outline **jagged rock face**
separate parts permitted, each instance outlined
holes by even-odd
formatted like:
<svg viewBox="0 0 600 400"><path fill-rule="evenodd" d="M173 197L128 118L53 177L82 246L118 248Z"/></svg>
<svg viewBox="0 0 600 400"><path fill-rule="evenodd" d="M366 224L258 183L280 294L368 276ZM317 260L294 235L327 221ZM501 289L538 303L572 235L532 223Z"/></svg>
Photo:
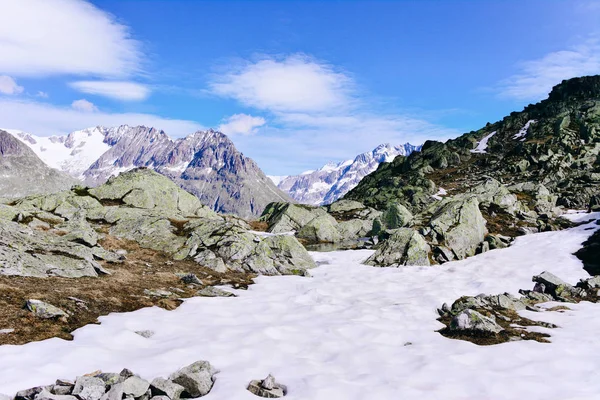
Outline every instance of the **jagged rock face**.
<svg viewBox="0 0 600 400"><path fill-rule="evenodd" d="M290 195L293 199L301 203L317 205L330 204L342 197L359 183L361 179L375 170L380 163L392 161L398 155L405 156L420 149L420 146L415 146L408 143L400 146L393 146L389 144L380 145L372 151L358 155L354 160L347 160L336 164L330 163L315 171L309 171L300 175L284 177L277 182L278 188Z"/></svg>
<svg viewBox="0 0 600 400"><path fill-rule="evenodd" d="M7 132L0 130L0 197L9 198L15 198L37 193L45 193L61 191L70 188L76 181L67 175L60 172L45 165L43 161L38 158L35 153L24 144L13 136Z"/></svg>
<svg viewBox="0 0 600 400"><path fill-rule="evenodd" d="M360 201L383 210L390 202L400 200L413 211L420 211L436 200L431 197L442 187L453 194L463 192L491 177L507 186L522 184L542 185L549 191L548 195L556 197L556 204L569 208L587 208L591 199L600 191L600 76L570 79L555 87L547 100L527 107L521 112L515 112L500 121L445 143L427 141L420 152L406 157L397 157L392 163L380 165L377 171L363 179L357 187L347 194L346 198ZM479 145L485 139L485 146Z"/></svg>
<svg viewBox="0 0 600 400"><path fill-rule="evenodd" d="M281 191L267 178L254 161L239 153L231 141L222 133L211 130L197 132L181 139L173 140L164 132L150 127L125 125L111 128L97 127L74 132L66 136L42 138L21 132L12 133L37 153L46 163L63 171L91 186L97 186L107 181L110 177L137 167L150 168L176 181L181 187L197 196L202 202L219 212L230 213L249 218L260 215L268 203L275 201L290 201L289 197Z"/></svg>

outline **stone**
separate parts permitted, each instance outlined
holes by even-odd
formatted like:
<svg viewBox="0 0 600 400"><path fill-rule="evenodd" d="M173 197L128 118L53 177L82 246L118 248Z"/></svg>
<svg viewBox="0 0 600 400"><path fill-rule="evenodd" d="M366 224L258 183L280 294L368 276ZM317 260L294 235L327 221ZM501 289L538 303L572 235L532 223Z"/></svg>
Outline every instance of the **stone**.
<svg viewBox="0 0 600 400"><path fill-rule="evenodd" d="M139 377L134 375L134 376L130 377L123 381L122 385L123 393L126 395L130 395L136 398L140 397L148 391L150 384L149 382Z"/></svg>
<svg viewBox="0 0 600 400"><path fill-rule="evenodd" d="M477 249L487 233L486 222L479 209L479 203L476 197L474 196L463 200L453 200L443 201L434 213L429 223L432 233L433 238L447 247L452 250L457 259L463 259L469 256L475 255Z"/></svg>
<svg viewBox="0 0 600 400"><path fill-rule="evenodd" d="M332 243L341 241L341 236L338 231L337 227L338 223L333 217L328 214L324 214L313 219L301 228L297 233L297 237L308 241L312 243Z"/></svg>
<svg viewBox="0 0 600 400"><path fill-rule="evenodd" d="M330 204L327 208L330 213L341 213L353 211L358 210L362 210L366 208L366 206L358 201L341 199Z"/></svg>
<svg viewBox="0 0 600 400"><path fill-rule="evenodd" d="M184 387L185 391L189 396L194 398L204 396L209 393L216 379L215 375L219 370L214 369L208 361L198 361L183 368L172 374L169 378L172 381Z"/></svg>
<svg viewBox="0 0 600 400"><path fill-rule="evenodd" d="M44 319L50 319L66 317L68 316L67 312L66 312L59 308L43 301L34 299L29 299L26 303L26 308L36 316L36 317Z"/></svg>
<svg viewBox="0 0 600 400"><path fill-rule="evenodd" d="M416 231L410 228L401 228L396 230L389 238L379 245L376 252L365 261L365 264L386 267L393 267L419 265L430 265L429 258L430 247L422 236Z"/></svg>
<svg viewBox="0 0 600 400"><path fill-rule="evenodd" d="M381 220L382 224L385 229L395 229L410 226L414 218L411 212L407 208L402 205L398 203L391 203L381 216Z"/></svg>
<svg viewBox="0 0 600 400"><path fill-rule="evenodd" d="M34 400L78 400L78 398L74 396L69 394L65 395L54 394L49 391L45 388L41 391L41 392L35 395Z"/></svg>
<svg viewBox="0 0 600 400"><path fill-rule="evenodd" d="M77 396L80 400L100 400L105 393L106 386L103 380L99 378L92 376L81 376L76 379L74 388L72 394Z"/></svg>
<svg viewBox="0 0 600 400"><path fill-rule="evenodd" d="M478 312L470 309L466 309L451 319L450 329L454 331L466 331L483 333L488 334L497 334L503 331L504 329L494 321Z"/></svg>
<svg viewBox="0 0 600 400"><path fill-rule="evenodd" d="M145 289L144 292L145 295L153 297L162 297L166 298L171 296L173 293L169 291L160 289L155 289L149 290L151 289Z"/></svg>
<svg viewBox="0 0 600 400"><path fill-rule="evenodd" d="M155 333L154 331L148 330L143 330L141 331L135 331L135 333L145 338L149 338L153 336Z"/></svg>
<svg viewBox="0 0 600 400"><path fill-rule="evenodd" d="M533 276L532 281L536 283L533 291L543 293L550 294L553 298L562 297L569 297L573 295L575 288L571 285L565 282L556 276L549 272L545 271L539 275Z"/></svg>
<svg viewBox="0 0 600 400"><path fill-rule="evenodd" d="M203 285L203 283L196 275L192 273L188 273L180 277L180 279L183 283L188 284L194 284Z"/></svg>
<svg viewBox="0 0 600 400"><path fill-rule="evenodd" d="M119 374L123 379L124 380L135 375L133 372L126 368L124 368Z"/></svg>
<svg viewBox="0 0 600 400"><path fill-rule="evenodd" d="M123 383L117 383L112 385L108 391L102 396L101 400L122 400L124 394L123 389Z"/></svg>
<svg viewBox="0 0 600 400"><path fill-rule="evenodd" d="M154 396L166 396L170 400L178 400L185 389L184 387L167 379L162 378L158 377L153 380L150 385L151 391Z"/></svg>
<svg viewBox="0 0 600 400"><path fill-rule="evenodd" d="M35 230L17 223L0 219L0 275L42 277L54 276L71 277L97 277L96 267L100 265L95 261L93 253L89 247L81 244L70 242L57 235L44 231Z"/></svg>
<svg viewBox="0 0 600 400"><path fill-rule="evenodd" d="M593 289L600 288L600 276L596 276L586 279L581 279L577 286L580 286L586 289Z"/></svg>
<svg viewBox="0 0 600 400"><path fill-rule="evenodd" d="M46 388L43 387L35 387L17 392L15 396L15 400L33 400L35 396L41 392Z"/></svg>
<svg viewBox="0 0 600 400"><path fill-rule="evenodd" d="M204 297L235 297L237 296L233 293L214 287L210 286L209 286L199 290L196 294L196 295Z"/></svg>
<svg viewBox="0 0 600 400"><path fill-rule="evenodd" d="M58 385L54 385L52 388L51 392L57 395L70 395L73 389L73 386Z"/></svg>
<svg viewBox="0 0 600 400"><path fill-rule="evenodd" d="M270 398L279 398L285 396L287 392L287 386L277 383L274 377L270 374L263 380L254 380L249 383L247 390L259 397Z"/></svg>
<svg viewBox="0 0 600 400"><path fill-rule="evenodd" d="M305 225L313 219L321 215L326 215L327 213L323 208L304 205L298 205L290 203L272 203L268 204L259 220L267 222L269 226L268 231L272 233L285 233L299 230Z"/></svg>

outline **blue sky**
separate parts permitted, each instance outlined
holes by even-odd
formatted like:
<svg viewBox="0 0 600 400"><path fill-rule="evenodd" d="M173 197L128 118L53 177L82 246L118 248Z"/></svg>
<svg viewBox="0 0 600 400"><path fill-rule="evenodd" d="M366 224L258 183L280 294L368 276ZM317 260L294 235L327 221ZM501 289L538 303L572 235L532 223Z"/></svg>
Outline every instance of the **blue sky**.
<svg viewBox="0 0 600 400"><path fill-rule="evenodd" d="M255 159L266 173L275 175L294 174L330 162L350 158L381 143L419 143L428 138L443 140L480 127L530 103L542 100L553 85L569 77L600 73L600 1L522 1L267 1L166 1L0 0L0 126L43 135L61 134L95 125L144 124L163 129L174 138L211 126L223 130L245 154Z"/></svg>

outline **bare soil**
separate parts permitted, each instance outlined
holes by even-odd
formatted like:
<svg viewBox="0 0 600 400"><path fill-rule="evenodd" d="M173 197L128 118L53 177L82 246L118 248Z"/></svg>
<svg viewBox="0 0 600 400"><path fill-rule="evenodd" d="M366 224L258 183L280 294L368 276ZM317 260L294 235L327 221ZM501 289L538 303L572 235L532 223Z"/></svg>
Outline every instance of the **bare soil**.
<svg viewBox="0 0 600 400"><path fill-rule="evenodd" d="M255 275L242 273L230 272L222 274L201 266L192 260L175 261L166 255L152 250L142 248L134 242L120 239L107 235L100 243L107 250L127 250L126 259L123 263L113 263L99 262L113 274L96 277L72 278L53 277L49 278L15 277L0 276L0 329L15 329L12 333L0 334L0 344L20 344L55 337L71 340L73 330L91 323L97 323L97 317L114 312L130 312L144 307L157 306L169 310L175 309L181 303L180 299L194 296L203 286L184 284L175 273L194 273L205 286L226 285L244 289L253 282ZM44 320L36 317L23 306L28 299L38 299L59 307L70 314L68 318L60 320ZM152 290L161 289L170 291L174 294L167 298L152 297L144 294L145 289Z"/></svg>

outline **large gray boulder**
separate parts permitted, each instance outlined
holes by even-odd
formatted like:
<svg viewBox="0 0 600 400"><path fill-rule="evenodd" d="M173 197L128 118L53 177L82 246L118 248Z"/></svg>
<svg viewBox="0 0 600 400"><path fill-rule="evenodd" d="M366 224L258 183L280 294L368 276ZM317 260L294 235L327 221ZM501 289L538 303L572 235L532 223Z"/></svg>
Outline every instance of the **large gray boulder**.
<svg viewBox="0 0 600 400"><path fill-rule="evenodd" d="M391 203L388 207L383 213L380 218L382 225L383 229L395 229L410 226L414 218L411 212L407 208L402 205L398 203Z"/></svg>
<svg viewBox="0 0 600 400"><path fill-rule="evenodd" d="M214 368L208 361L198 361L177 371L171 375L169 379L175 383L182 386L190 397L195 398L204 396L209 393L216 379L215 376L219 371Z"/></svg>
<svg viewBox="0 0 600 400"><path fill-rule="evenodd" d="M59 236L46 232L34 230L21 224L0 219L0 274L37 277L57 276L74 278L87 276L97 277L97 271L103 268L95 261L93 249L81 244L70 242Z"/></svg>
<svg viewBox="0 0 600 400"><path fill-rule="evenodd" d="M270 203L265 209L260 219L268 223L268 231L272 233L283 233L300 230L305 225L315 218L328 213L323 208L304 205L300 205L289 203Z"/></svg>
<svg viewBox="0 0 600 400"><path fill-rule="evenodd" d="M365 264L386 267L393 267L419 265L430 265L429 257L430 247L422 236L416 231L410 228L401 228L394 231L390 237L380 245L375 253L365 261Z"/></svg>
<svg viewBox="0 0 600 400"><path fill-rule="evenodd" d="M462 200L457 200L451 199L442 203L432 216L428 226L431 230L432 241L444 245L452 251L456 259L462 259L475 254L479 245L484 239L487 233L486 222L479 209L479 203L476 197L475 196Z"/></svg>
<svg viewBox="0 0 600 400"><path fill-rule="evenodd" d="M26 303L26 308L31 312L37 317L43 319L52 319L56 318L67 317L68 315L65 311L51 304L35 299L29 299Z"/></svg>
<svg viewBox="0 0 600 400"><path fill-rule="evenodd" d="M339 242L342 238L338 230L338 223L333 217L328 214L323 214L311 220L298 231L296 236L299 238L304 239L312 243L328 243Z"/></svg>

